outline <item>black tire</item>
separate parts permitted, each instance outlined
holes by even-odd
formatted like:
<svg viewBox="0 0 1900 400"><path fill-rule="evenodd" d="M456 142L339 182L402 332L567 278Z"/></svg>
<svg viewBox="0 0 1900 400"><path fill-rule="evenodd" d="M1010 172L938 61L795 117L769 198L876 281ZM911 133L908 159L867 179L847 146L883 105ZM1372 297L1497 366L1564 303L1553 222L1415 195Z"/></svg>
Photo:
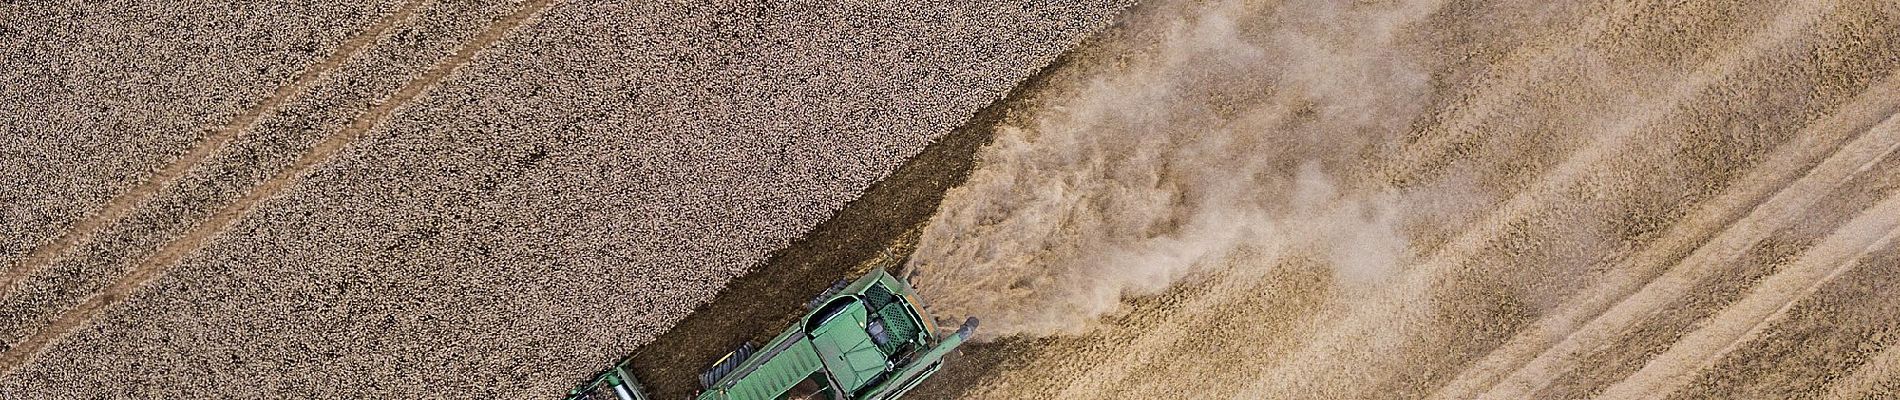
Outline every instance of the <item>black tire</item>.
<svg viewBox="0 0 1900 400"><path fill-rule="evenodd" d="M750 342L743 344L699 376L700 390L707 390L746 361L756 350Z"/></svg>

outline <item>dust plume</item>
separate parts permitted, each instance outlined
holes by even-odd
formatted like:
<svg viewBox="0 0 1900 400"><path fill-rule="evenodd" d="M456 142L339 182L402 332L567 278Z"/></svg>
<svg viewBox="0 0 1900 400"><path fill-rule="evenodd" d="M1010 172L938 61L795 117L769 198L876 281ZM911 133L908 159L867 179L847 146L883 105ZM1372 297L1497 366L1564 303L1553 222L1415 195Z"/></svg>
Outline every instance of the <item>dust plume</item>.
<svg viewBox="0 0 1900 400"><path fill-rule="evenodd" d="M1090 328L1100 316L1118 310L1126 297L1156 293L1192 275L1207 273L1257 273L1288 256L1312 257L1332 264L1335 284L1347 287L1377 285L1392 277L1411 254L1403 226L1431 203L1364 178L1366 166L1390 155L1433 96L1428 76L1405 39L1408 25L1427 15L1429 6L1399 2L1312 1L1266 5L1243 2L1178 2L1152 6L1123 27L1142 40L1120 44L1131 57L1062 81L1060 93L1016 112L979 156L982 162L965 185L950 192L922 237L911 264L937 315L984 317L986 336L1075 334Z"/></svg>

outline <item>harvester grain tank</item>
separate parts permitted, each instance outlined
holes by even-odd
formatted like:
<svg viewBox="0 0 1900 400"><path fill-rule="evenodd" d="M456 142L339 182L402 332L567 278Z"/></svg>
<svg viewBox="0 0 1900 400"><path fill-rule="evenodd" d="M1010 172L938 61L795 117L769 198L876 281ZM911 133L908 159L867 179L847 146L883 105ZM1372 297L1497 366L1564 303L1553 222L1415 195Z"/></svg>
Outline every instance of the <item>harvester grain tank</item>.
<svg viewBox="0 0 1900 400"><path fill-rule="evenodd" d="M969 338L978 323L973 317L952 333L940 334L909 283L879 269L849 284L841 284L812 300L807 313L764 346L745 345L714 362L699 378L698 400L751 400L806 399L850 400L897 399L942 367L943 358ZM596 399L651 400L634 376L629 359L623 359L570 391L567 400Z"/></svg>

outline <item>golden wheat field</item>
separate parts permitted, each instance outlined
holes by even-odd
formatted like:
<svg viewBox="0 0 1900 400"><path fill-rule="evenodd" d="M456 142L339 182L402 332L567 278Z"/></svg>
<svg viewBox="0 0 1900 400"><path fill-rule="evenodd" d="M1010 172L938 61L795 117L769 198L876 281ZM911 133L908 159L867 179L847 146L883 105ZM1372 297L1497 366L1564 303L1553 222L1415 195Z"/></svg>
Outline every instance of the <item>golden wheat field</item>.
<svg viewBox="0 0 1900 400"><path fill-rule="evenodd" d="M1900 267L1900 80L1900 5L1875 1L1498 1L1186 1L1145 3L1122 15L1118 24L1067 55L1072 62L1011 110L964 186L949 191L910 259L939 313L986 316L993 342L969 351L957 379L933 382L932 395L977 398L1300 398L1343 399L1776 398L1877 399L1899 397Z"/></svg>

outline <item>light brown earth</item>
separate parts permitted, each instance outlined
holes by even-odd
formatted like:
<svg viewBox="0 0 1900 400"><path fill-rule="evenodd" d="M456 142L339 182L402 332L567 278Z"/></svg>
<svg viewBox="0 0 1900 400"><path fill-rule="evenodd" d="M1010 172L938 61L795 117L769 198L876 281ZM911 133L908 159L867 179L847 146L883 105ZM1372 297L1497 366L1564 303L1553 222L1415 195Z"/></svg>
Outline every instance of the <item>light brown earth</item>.
<svg viewBox="0 0 1900 400"><path fill-rule="evenodd" d="M747 10L658 3L634 9L588 3L381 4L261 11L234 24L138 31L44 24L75 8L9 3L0 34L98 43L94 48L8 40L6 85L5 252L0 398L226 397L277 394L359 397L544 397L638 344L643 370L683 376L734 343L767 334L802 301L837 277L910 255L939 314L976 313L991 333L915 394L922 398L1892 398L1900 395L1900 82L1900 7L1881 1L1291 1L1143 3L1039 74L1029 73L1119 11L1120 3L1077 8L893 3L866 9ZM1179 192L1139 207L1170 221L1207 193L1261 194L1262 221L1296 234L1221 236L1230 249L1158 269L1111 269L1052 255L1124 255L1126 249L1072 244L1141 244L1185 235L1175 222L1140 227L1134 236L1095 237L1092 214L1126 205L1117 195ZM1328 222L1362 222L1388 204L1399 255L1372 267L1341 254ZM1105 101L1092 88L1159 80L1183 89L1126 102ZM1232 39L1178 41L1214 13L1234 17ZM170 46L152 37L251 37L279 41L255 50L241 42ZM1034 262L948 264L960 247L1005 243L990 259ZM1230 156L1245 166L1200 173L1177 154ZM1054 237L1021 238L995 221L1046 221ZM1266 50L1268 56L1214 64L1230 40ZM1244 153L1171 151L1227 134ZM1196 192L1186 180L1246 176L1232 191ZM51 59L81 59L79 80L47 78ZM1334 190L1305 205L1293 193L1312 183L1313 170ZM1160 113L1136 117L1075 115L1092 107ZM142 11L157 16L221 14L179 6ZM1137 161L1159 136L1165 168ZM1017 182L1016 197L987 196L998 182ZM959 212L1050 219L958 219ZM1107 283L1111 304L1080 302ZM168 20L91 15L119 25ZM1050 186L1085 201L1048 202ZM1115 271L1162 278L1132 286ZM1022 205L1056 205L1054 214L1021 213ZM1028 75L1007 98L965 117ZM1313 206L1345 217L1300 219ZM1295 49L1301 34L1326 45ZM1416 73L1416 84L1379 73ZM1219 51L1179 52L1182 42Z"/></svg>

